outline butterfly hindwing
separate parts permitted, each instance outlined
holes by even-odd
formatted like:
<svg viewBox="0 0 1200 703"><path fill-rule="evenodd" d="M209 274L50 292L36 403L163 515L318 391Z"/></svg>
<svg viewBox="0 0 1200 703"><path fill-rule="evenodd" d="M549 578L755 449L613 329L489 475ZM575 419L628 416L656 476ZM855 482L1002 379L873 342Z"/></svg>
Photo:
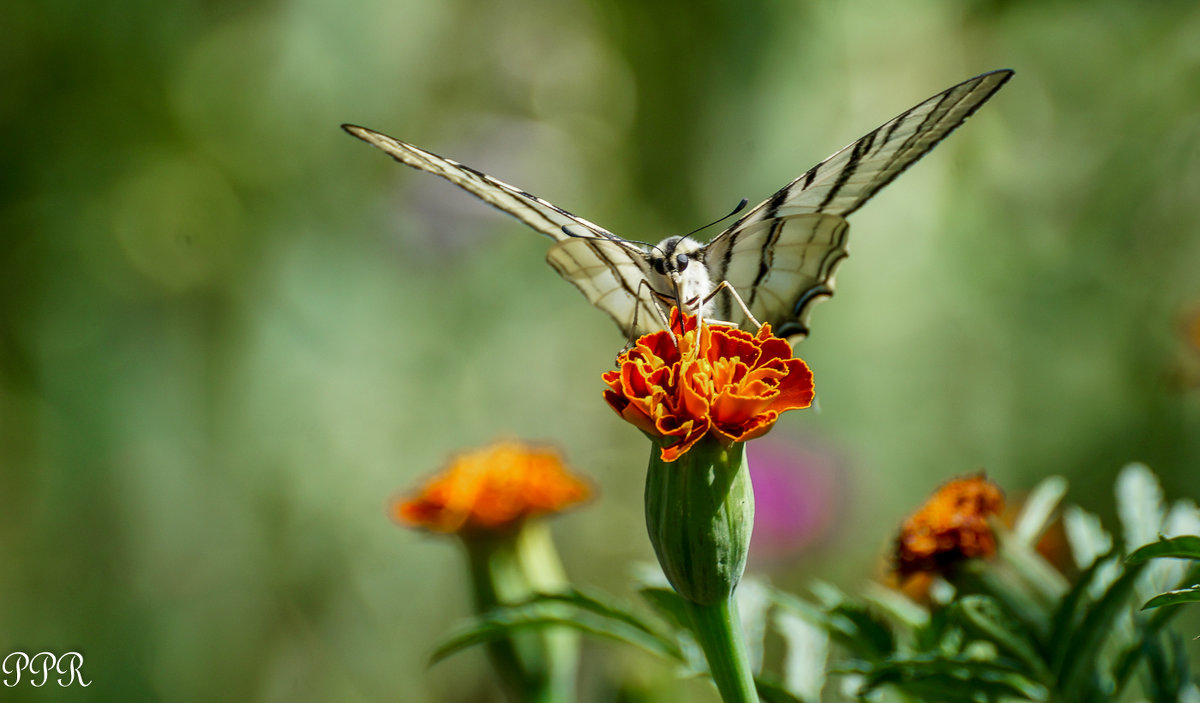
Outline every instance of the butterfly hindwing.
<svg viewBox="0 0 1200 703"><path fill-rule="evenodd" d="M546 256L548 263L565 279L579 289L592 304L607 313L617 324L629 339L661 327L657 304L648 285L643 285L651 273L645 254L630 243L599 239L575 238L562 241L551 247Z"/></svg>
<svg viewBox="0 0 1200 703"><path fill-rule="evenodd" d="M812 302L833 295L835 267L846 257L847 220L833 215L805 214L771 219L745 227L708 248L705 255L710 274L716 280L725 280L739 292L758 321L771 321L774 333L796 342L808 334L807 322ZM740 309L729 295L719 295L717 314L724 320L744 322Z"/></svg>

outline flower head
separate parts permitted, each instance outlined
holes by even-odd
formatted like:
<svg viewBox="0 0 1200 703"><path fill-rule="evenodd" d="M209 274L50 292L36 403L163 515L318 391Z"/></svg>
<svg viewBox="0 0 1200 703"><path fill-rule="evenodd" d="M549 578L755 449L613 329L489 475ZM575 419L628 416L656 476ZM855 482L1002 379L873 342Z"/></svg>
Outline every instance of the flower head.
<svg viewBox="0 0 1200 703"><path fill-rule="evenodd" d="M456 455L443 471L429 479L414 495L396 500L392 506L392 515L399 523L436 532L457 533L476 531L499 531L514 527L528 518L561 511L589 497L590 489L586 483L568 472L559 454L550 448L530 445L514 441L501 441L484 448Z"/></svg>
<svg viewBox="0 0 1200 703"><path fill-rule="evenodd" d="M905 520L896 544L895 565L897 573L903 577L925 572L941 572L966 559L991 556L996 550L996 540L988 521L989 516L1000 514L1004 508L1004 498L1001 489L982 475L954 480L942 485L920 509Z"/></svg>
<svg viewBox="0 0 1200 703"><path fill-rule="evenodd" d="M725 447L766 434L783 411L808 407L814 397L811 371L801 359L793 358L790 343L771 334L770 325L764 325L756 335L726 325L705 325L697 330L697 318L672 310L669 330L661 330L640 337L635 346L618 357L618 369L604 374L605 400L623 418L660 442L662 460L671 463L707 435Z"/></svg>

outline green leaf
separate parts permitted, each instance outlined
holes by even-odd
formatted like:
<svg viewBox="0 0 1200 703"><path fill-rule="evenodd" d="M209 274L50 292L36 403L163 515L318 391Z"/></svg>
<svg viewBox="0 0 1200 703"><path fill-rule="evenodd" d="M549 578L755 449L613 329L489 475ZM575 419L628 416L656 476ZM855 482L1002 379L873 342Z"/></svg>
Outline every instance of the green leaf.
<svg viewBox="0 0 1200 703"><path fill-rule="evenodd" d="M675 628L674 639L680 652L680 658L686 672L693 675L708 674L708 664L704 654L692 631L691 617L688 612L688 606L685 600L671 589L658 587L647 587L639 590L639 595L646 601Z"/></svg>
<svg viewBox="0 0 1200 703"><path fill-rule="evenodd" d="M1137 665L1147 653L1144 648L1136 646L1136 642L1145 642L1158 637L1167 624L1184 610L1177 608L1159 608L1150 613L1149 617L1135 619L1138 629L1137 636L1134 643L1120 657L1116 670L1117 687L1120 691ZM1180 583L1193 583L1200 580L1200 563L1197 563Z"/></svg>
<svg viewBox="0 0 1200 703"><path fill-rule="evenodd" d="M828 618L822 609L790 593L772 588L771 593L772 600L777 607L788 611L814 624L824 627Z"/></svg>
<svg viewBox="0 0 1200 703"><path fill-rule="evenodd" d="M1129 555L1125 561L1129 564L1137 564L1153 558L1182 558L1200 560L1200 536L1181 536L1172 538L1163 538L1158 541L1142 546Z"/></svg>
<svg viewBox="0 0 1200 703"><path fill-rule="evenodd" d="M1137 579L1145 564L1138 564L1127 567L1105 592L1088 610L1081 624L1071 632L1064 646L1067 654L1058 672L1059 690L1074 695L1084 692L1087 688L1086 683L1096 678L1100 650L1108 640L1116 617L1125 609L1130 607L1129 601Z"/></svg>
<svg viewBox="0 0 1200 703"><path fill-rule="evenodd" d="M858 695L863 696L882 686L889 685L922 701L932 702L961 703L966 700L998 701L1016 698L1033 701L1047 701L1049 693L1045 687L1033 681L1014 668L1002 662L926 655L903 659L892 659L877 664L862 672L867 675L867 680ZM964 690L970 690L974 696L964 696Z"/></svg>
<svg viewBox="0 0 1200 703"><path fill-rule="evenodd" d="M755 686L758 696L763 703L805 703L803 699L793 694L777 681L768 677L759 676L755 678Z"/></svg>
<svg viewBox="0 0 1200 703"><path fill-rule="evenodd" d="M992 597L981 595L967 595L954 602L953 610L957 620L969 634L992 642L999 651L1006 653L1022 663L1033 679L1046 683L1052 681L1052 675L1033 642L1033 637L1017 627L1018 621L1007 614L1002 606Z"/></svg>
<svg viewBox="0 0 1200 703"><path fill-rule="evenodd" d="M652 606L658 613L669 621L676 629L690 632L691 625L686 603L683 598L669 588L648 587L639 589L638 594Z"/></svg>
<svg viewBox="0 0 1200 703"><path fill-rule="evenodd" d="M896 646L895 638L887 623L866 607L850 602L845 602L831 610L828 614L827 627L834 638L859 656L874 660L880 659L894 653Z"/></svg>
<svg viewBox="0 0 1200 703"><path fill-rule="evenodd" d="M867 602L876 607L893 621L906 629L913 629L928 626L930 619L930 614L929 610L900 591L873 582L867 584L864 589L863 596Z"/></svg>
<svg viewBox="0 0 1200 703"><path fill-rule="evenodd" d="M763 664L768 612L771 603L770 596L770 588L765 581L755 578L743 578L734 594L741 623L742 631L752 671L761 673Z"/></svg>
<svg viewBox="0 0 1200 703"><path fill-rule="evenodd" d="M612 618L666 640L671 639L672 635L665 624L642 617L628 605L592 589L583 590L571 589L564 592L545 594L541 594L537 600L545 602L560 602L592 612L603 617Z"/></svg>
<svg viewBox="0 0 1200 703"><path fill-rule="evenodd" d="M1137 462L1126 465L1119 473L1114 487L1117 511L1123 530L1124 544L1129 548L1149 542L1161 531L1166 513L1166 509L1162 487L1156 475L1145 465Z"/></svg>
<svg viewBox="0 0 1200 703"><path fill-rule="evenodd" d="M444 638L431 655L431 665L469 647L506 637L512 632L525 629L562 626L636 646L658 656L677 661L684 661L676 643L631 623L625 618L603 615L559 598L543 596L522 604L494 609L469 620Z"/></svg>
<svg viewBox="0 0 1200 703"><path fill-rule="evenodd" d="M1050 523L1068 487L1067 480L1060 476L1050 476L1040 482L1030 493L1024 502L1012 530L1015 538L1030 546L1035 545Z"/></svg>
<svg viewBox="0 0 1200 703"><path fill-rule="evenodd" d="M1114 543L1112 536L1104 529L1099 517L1075 505L1068 505L1063 511L1062 520L1075 564L1081 569L1087 568L1112 550Z"/></svg>
<svg viewBox="0 0 1200 703"><path fill-rule="evenodd" d="M824 625L780 606L774 610L773 619L774 628L785 644L782 661L783 680L791 691L808 700L819 702L826 678L830 637Z"/></svg>
<svg viewBox="0 0 1200 703"><path fill-rule="evenodd" d="M1187 588L1169 591L1160 594L1152 598L1142 606L1142 610L1146 610L1165 606L1191 602L1200 602L1200 583Z"/></svg>
<svg viewBox="0 0 1200 703"><path fill-rule="evenodd" d="M1080 612L1087 598L1088 592L1098 575L1106 571L1113 562L1111 549L1108 554L1097 557L1077 578L1075 583L1061 601L1053 617L1049 642L1046 648L1052 659L1051 666L1055 671L1059 670L1067 655L1066 642L1081 616Z"/></svg>

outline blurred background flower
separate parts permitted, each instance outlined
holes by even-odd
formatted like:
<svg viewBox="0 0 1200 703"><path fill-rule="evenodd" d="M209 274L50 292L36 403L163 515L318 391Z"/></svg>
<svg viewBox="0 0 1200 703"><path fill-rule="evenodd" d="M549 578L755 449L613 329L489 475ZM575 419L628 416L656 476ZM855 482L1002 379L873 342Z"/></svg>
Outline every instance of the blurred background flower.
<svg viewBox="0 0 1200 703"><path fill-rule="evenodd" d="M747 455L755 499L755 524L750 551L750 566L766 568L796 564L801 557L812 552L814 546L826 539L839 518L843 518L848 489L846 467L832 448L814 438L779 439L769 435L747 445Z"/></svg>
<svg viewBox="0 0 1200 703"><path fill-rule="evenodd" d="M549 447L533 445L513 440L502 440L482 448L456 454L447 466L426 481L414 492L393 502L392 515L401 524L434 532L465 534L475 532L499 532L512 531L528 520L564 511L589 497L590 489L584 481L569 471L558 452Z"/></svg>
<svg viewBox="0 0 1200 703"><path fill-rule="evenodd" d="M482 655L426 670L427 646L460 617L469 590L454 550L380 519L380 497L419 477L454 449L503 434L552 438L593 476L604 499L552 525L569 573L582 582L621 592L630 560L652 558L641 513L646 444L598 401L597 371L610 368L622 335L543 262L547 241L442 182L384 159L337 128L342 121L365 124L504 178L629 238L657 241L726 213L741 197L761 199L826 156L931 94L987 69L1013 67L1017 77L957 133L851 218L851 257L839 268L837 297L818 306L800 354L814 371L821 411L781 418L770 440L818 436L845 451L850 492L825 545L774 580L798 589L816 574L842 584L864 580L893 527L944 476L978 465L1015 493L1049 472L1072 478L1072 501L1103 508L1118 468L1134 458L1154 466L1170 495L1196 495L1200 448L1200 397L1162 383L1179 350L1176 313L1200 298L1200 122L1200 7L1190 3L1064 2L761 3L501 0L491 3L426 0L337 4L304 1L111 3L0 3L0 123L7 140L0 182L0 644L85 652L90 689L72 691L75 700L354 700L461 701L489 690ZM432 232L443 207L460 213ZM679 701L702 695L679 685Z"/></svg>
<svg viewBox="0 0 1200 703"><path fill-rule="evenodd" d="M503 439L488 446L455 454L446 466L409 495L392 501L392 514L397 521L412 528L459 536L468 558L466 572L474 590L474 614L482 617L497 607L525 603L536 595L568 591L570 586L554 544L542 519L573 507L590 496L590 486L566 467L561 456L553 447ZM512 702L574 700L578 665L579 633L559 627L513 632L485 643L497 680Z"/></svg>
<svg viewBox="0 0 1200 703"><path fill-rule="evenodd" d="M997 540L988 521L1004 512L1004 494L999 487L981 475L952 480L941 485L919 509L905 519L896 540L894 568L901 577L924 572L947 573L968 559L988 559L996 553Z"/></svg>

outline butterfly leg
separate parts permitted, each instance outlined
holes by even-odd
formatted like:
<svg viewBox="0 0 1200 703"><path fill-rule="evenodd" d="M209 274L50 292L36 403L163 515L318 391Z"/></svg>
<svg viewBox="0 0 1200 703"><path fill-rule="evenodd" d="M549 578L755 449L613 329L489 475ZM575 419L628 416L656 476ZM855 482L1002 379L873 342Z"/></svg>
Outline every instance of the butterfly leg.
<svg viewBox="0 0 1200 703"><path fill-rule="evenodd" d="M735 288L724 279L701 301L701 308L713 299L720 291L725 290L730 294L738 305L748 321L752 324L755 329L761 328L763 326L753 315ZM734 323L719 321L712 321L717 324L728 324L738 326Z"/></svg>
<svg viewBox="0 0 1200 703"><path fill-rule="evenodd" d="M637 337L637 324L640 311L643 306L642 290L643 285L649 292L648 300L674 303L673 297L663 295L651 287L648 281L641 279L635 294L636 302L630 322L627 326L628 332L627 342L619 352L618 357L633 347ZM648 305L655 313L663 329L670 329L669 322L659 304Z"/></svg>

